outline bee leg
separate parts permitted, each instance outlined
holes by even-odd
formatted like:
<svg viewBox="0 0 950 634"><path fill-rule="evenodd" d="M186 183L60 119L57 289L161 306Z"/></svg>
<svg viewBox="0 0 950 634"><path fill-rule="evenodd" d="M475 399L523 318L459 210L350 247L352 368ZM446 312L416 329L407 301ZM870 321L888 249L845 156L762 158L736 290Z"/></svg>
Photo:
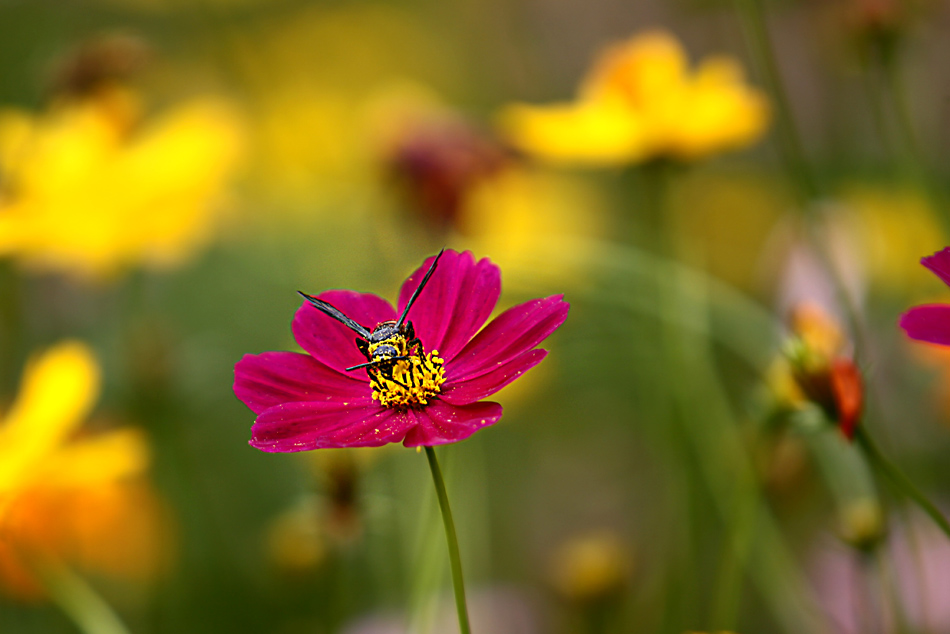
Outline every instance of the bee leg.
<svg viewBox="0 0 950 634"><path fill-rule="evenodd" d="M369 342L366 340L358 337L355 341L356 345L359 350L368 361L372 359L369 351Z"/></svg>
<svg viewBox="0 0 950 634"><path fill-rule="evenodd" d="M411 338L406 345L408 350L410 354L419 356L420 357L424 357L424 350L422 342L419 338Z"/></svg>
<svg viewBox="0 0 950 634"><path fill-rule="evenodd" d="M383 376L386 379L401 386L406 389L411 389L409 386L394 377L393 372L395 365L393 364L388 364L384 366L379 366L380 372Z"/></svg>

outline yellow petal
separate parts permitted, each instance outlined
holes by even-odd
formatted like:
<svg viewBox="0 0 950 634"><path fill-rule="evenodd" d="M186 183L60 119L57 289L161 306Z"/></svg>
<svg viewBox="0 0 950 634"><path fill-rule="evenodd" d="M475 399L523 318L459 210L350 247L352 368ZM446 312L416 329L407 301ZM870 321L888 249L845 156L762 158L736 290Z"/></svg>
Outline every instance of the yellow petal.
<svg viewBox="0 0 950 634"><path fill-rule="evenodd" d="M502 121L515 145L526 152L547 160L602 165L622 164L662 157L693 160L721 151L743 147L757 140L766 128L769 118L768 101L761 92L745 84L741 66L730 57L710 57L694 71L690 70L685 50L671 34L663 31L651 31L607 48L599 57L584 81L575 102L545 107L512 106L503 115Z"/></svg>
<svg viewBox="0 0 950 634"><path fill-rule="evenodd" d="M241 151L241 124L231 108L212 100L196 100L173 109L132 134L127 119L134 118L134 107L119 107L125 101L111 99L67 104L37 119L25 141L14 118L0 119L0 136L17 137L22 150L13 155L6 170L14 187L6 200L0 200L0 253L14 253L27 266L58 269L99 278L107 277L133 264L166 265L177 263L208 238L221 193Z"/></svg>
<svg viewBox="0 0 950 634"><path fill-rule="evenodd" d="M4 172L8 171L18 156L23 150L32 133L33 123L31 118L25 113L14 110L0 111L0 167Z"/></svg>
<svg viewBox="0 0 950 634"><path fill-rule="evenodd" d="M582 99L594 100L619 96L633 107L639 107L662 95L677 89L685 80L688 63L686 54L679 42L666 31L650 31L631 38L624 42L607 47L598 58L582 85L580 93Z"/></svg>
<svg viewBox="0 0 950 634"><path fill-rule="evenodd" d="M129 248L151 262L164 264L177 262L197 244L205 240L210 232L219 193L238 159L241 149L241 126L234 111L222 103L211 101L196 101L177 108L158 121L117 161L116 173L125 182L136 185L125 192L129 211L140 210L144 213L124 217Z"/></svg>
<svg viewBox="0 0 950 634"><path fill-rule="evenodd" d="M135 429L119 429L73 442L58 451L44 464L39 478L47 487L83 487L109 483L140 474L147 468L149 461L149 453L147 441L142 431Z"/></svg>
<svg viewBox="0 0 950 634"><path fill-rule="evenodd" d="M675 102L651 109L655 116L651 128L658 131L658 150L685 160L693 160L726 150L743 147L755 141L763 134L769 119L768 101L762 93L744 84L742 69L734 59L722 56L706 58L691 78L681 86Z"/></svg>
<svg viewBox="0 0 950 634"><path fill-rule="evenodd" d="M91 351L83 343L68 340L48 350L28 363L18 396L0 427L0 491L8 490L32 475L37 465L58 448L68 434L80 424L91 408L99 390L99 368Z"/></svg>
<svg viewBox="0 0 950 634"><path fill-rule="evenodd" d="M643 126L636 113L614 100L604 100L545 106L517 104L508 107L501 114L499 120L503 133L515 147L528 153L553 162L605 165L623 164L640 159L643 152Z"/></svg>

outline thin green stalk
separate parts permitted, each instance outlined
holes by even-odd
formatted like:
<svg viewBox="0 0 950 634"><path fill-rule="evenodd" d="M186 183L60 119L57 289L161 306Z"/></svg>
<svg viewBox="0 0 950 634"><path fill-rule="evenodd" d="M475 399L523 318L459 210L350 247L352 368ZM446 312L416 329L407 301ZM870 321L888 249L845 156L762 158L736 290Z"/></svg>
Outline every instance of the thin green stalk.
<svg viewBox="0 0 950 634"><path fill-rule="evenodd" d="M129 634L129 631L104 599L102 599L88 583L78 575L61 564L55 563L48 563L36 566L46 589L53 600L84 634Z"/></svg>
<svg viewBox="0 0 950 634"><path fill-rule="evenodd" d="M868 457L872 464L902 493L910 499L933 520L945 535L950 539L950 523L933 503L894 465L884 456L867 431L863 426L858 426L855 435L855 439Z"/></svg>
<svg viewBox="0 0 950 634"><path fill-rule="evenodd" d="M471 634L467 606L465 596L460 554L454 522L451 511L441 470L434 449L428 445L425 450L432 475L441 511L448 545L454 591L460 630L460 634Z"/></svg>
<svg viewBox="0 0 950 634"><path fill-rule="evenodd" d="M947 202L945 192L933 173L927 156L914 129L913 117L905 95L900 67L896 59L882 64L881 72L883 76L882 88L889 95L898 132L902 141L904 156L913 177L929 199L945 229L950 231L950 216L947 212Z"/></svg>
<svg viewBox="0 0 950 634"><path fill-rule="evenodd" d="M775 104L777 126L781 155L787 169L793 176L806 200L803 202L810 203L820 197L820 189L817 182L809 168L791 109L789 100L783 84L769 34L760 0L734 0L738 12L742 18L742 23L751 52L755 56L761 73ZM811 205L806 203L805 210L810 209Z"/></svg>
<svg viewBox="0 0 950 634"><path fill-rule="evenodd" d="M671 409L670 422L679 429L684 451L695 471L688 488L690 512L699 500L700 489L706 487L727 531L726 551L735 558L735 564L722 567L721 586L710 607L714 626L732 630L741 602L740 593L745 572L749 571L755 583L761 584L763 571L767 577L775 568L764 572L765 565L774 564L777 553L770 553L771 561L767 563L757 556L754 540L762 540L770 525L762 515L763 501L734 422L736 418L723 394L720 380L703 351L710 342L708 335L685 332L677 322L677 315L690 314L701 320L708 319L709 296L706 286L684 274L685 268L679 268L672 274L665 274L661 265L653 268L654 295L659 311L659 330L655 339L661 351L658 372L672 382L667 386ZM668 207L670 165L659 163L651 166L645 174L646 199L654 207L646 211L654 221L657 253L675 262L678 250L676 228ZM781 595L782 609L776 608L776 616L791 631L800 631L809 618L797 615L790 617L786 606L796 603ZM701 535L709 529L691 513L687 518L690 541L686 547L696 553L701 548ZM769 600L779 596L774 590L760 585ZM683 591L697 591L693 574ZM685 604L687 610L699 604L694 594ZM689 387L674 377L690 376ZM754 572L748 570L754 557L758 569ZM701 400L709 405L700 410L695 407ZM809 622L805 629L817 631Z"/></svg>
<svg viewBox="0 0 950 634"><path fill-rule="evenodd" d="M710 623L718 628L733 629L737 621L742 598L743 586L743 577L752 549L755 536L756 522L758 518L758 499L754 496L748 495L742 496L736 495L735 503L737 508L733 516L726 521L727 541L723 550L710 609Z"/></svg>
<svg viewBox="0 0 950 634"><path fill-rule="evenodd" d="M893 618L894 624L893 629L895 634L907 634L912 632L895 573L883 549L877 548L872 555L874 559L874 563L881 586L882 600L882 605L889 605Z"/></svg>
<svg viewBox="0 0 950 634"><path fill-rule="evenodd" d="M912 116L904 95L903 83L898 60L882 61L881 68L884 89L889 93L898 130L905 146L905 150L910 157L915 169L920 172L926 172L926 160L915 130Z"/></svg>
<svg viewBox="0 0 950 634"><path fill-rule="evenodd" d="M813 246L822 267L826 270L855 339L857 352L865 349L864 343L866 339L857 308L852 297L842 280L820 231L820 202L825 192L810 168L777 63L765 18L761 0L734 0L737 10L741 17L751 53L757 60L761 73L775 104L780 149L785 168L796 185L806 223L807 238Z"/></svg>

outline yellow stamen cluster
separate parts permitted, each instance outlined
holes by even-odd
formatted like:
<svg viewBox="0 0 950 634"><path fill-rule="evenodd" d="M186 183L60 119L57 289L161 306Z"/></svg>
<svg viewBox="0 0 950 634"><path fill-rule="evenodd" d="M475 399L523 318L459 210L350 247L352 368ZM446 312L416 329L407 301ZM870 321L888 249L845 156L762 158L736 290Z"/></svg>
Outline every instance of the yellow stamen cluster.
<svg viewBox="0 0 950 634"><path fill-rule="evenodd" d="M394 361L390 380L388 368L379 367L372 371L371 382L373 389L373 399L378 400L383 407L402 409L426 405L429 398L441 392L441 386L445 382L444 371L444 360L438 356L438 351L434 350L426 355L412 355L409 359Z"/></svg>

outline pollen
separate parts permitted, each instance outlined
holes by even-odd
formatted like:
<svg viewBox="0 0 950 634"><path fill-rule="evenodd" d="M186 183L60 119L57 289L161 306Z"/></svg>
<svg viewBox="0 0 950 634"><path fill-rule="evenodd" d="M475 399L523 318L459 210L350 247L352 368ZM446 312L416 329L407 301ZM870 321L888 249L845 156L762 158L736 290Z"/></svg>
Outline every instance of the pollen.
<svg viewBox="0 0 950 634"><path fill-rule="evenodd" d="M402 410L424 406L428 404L430 398L441 392L441 387L445 381L444 370L444 360L438 356L438 351L434 350L427 354L416 354L404 359L392 362L391 366L376 367L371 374L371 382L373 389L373 399L377 400L384 407Z"/></svg>

